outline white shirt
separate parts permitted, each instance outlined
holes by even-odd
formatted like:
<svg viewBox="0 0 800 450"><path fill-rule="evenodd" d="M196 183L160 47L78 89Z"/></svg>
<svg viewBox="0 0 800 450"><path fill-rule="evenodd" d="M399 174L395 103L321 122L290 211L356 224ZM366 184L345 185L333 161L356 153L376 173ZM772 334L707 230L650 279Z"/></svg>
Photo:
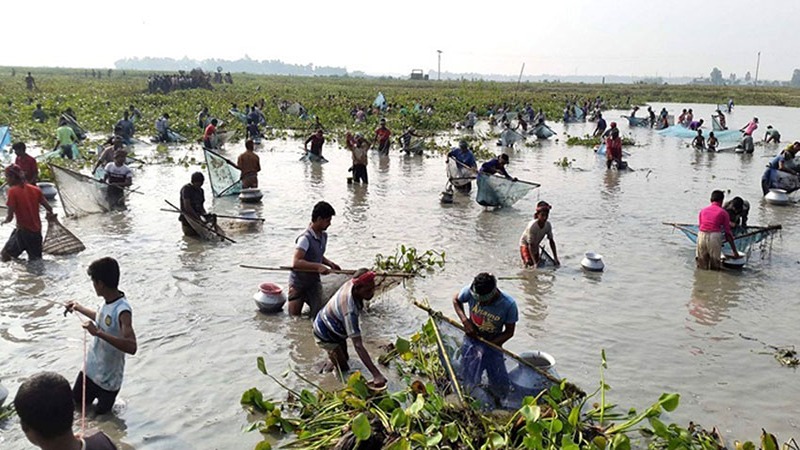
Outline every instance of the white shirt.
<svg viewBox="0 0 800 450"><path fill-rule="evenodd" d="M529 246L534 248L538 248L545 235L550 239L553 239L552 232L552 228L550 222L546 222L543 228L538 225L538 220L533 220L527 226L520 239L519 246Z"/></svg>

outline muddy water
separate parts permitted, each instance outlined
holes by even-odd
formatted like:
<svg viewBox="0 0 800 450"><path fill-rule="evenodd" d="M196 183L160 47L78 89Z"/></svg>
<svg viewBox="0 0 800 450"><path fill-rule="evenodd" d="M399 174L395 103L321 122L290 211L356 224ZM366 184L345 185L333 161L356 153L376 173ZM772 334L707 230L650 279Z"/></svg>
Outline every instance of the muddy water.
<svg viewBox="0 0 800 450"><path fill-rule="evenodd" d="M606 376L613 402L642 409L666 390L682 393L682 405L670 418L685 423L689 418L738 438L756 438L762 426L784 438L799 434L795 410L800 391L796 370L781 367L760 344L740 338L740 333L777 345L800 343L794 315L800 301L794 293L800 248L794 241L800 208L767 206L760 198L759 176L775 148L758 147L753 155L695 153L683 141L643 129L629 129L623 118L621 128L638 142L628 160L633 173L608 172L589 148L564 146L564 132L577 136L591 131L593 124L554 125L560 138L511 151L511 174L543 185L511 209L489 212L458 193L452 206L437 201L445 183L442 157L370 156L368 187L346 185L349 154L333 146L327 148L328 165L301 164L297 141L269 141L260 150L264 202L256 208L267 220L261 231L232 233L237 244L206 244L182 237L176 215L160 211L166 198L175 203L193 168L150 166L136 170L135 184L148 195L131 195L128 211L63 221L88 246L86 251L74 257L47 258L39 267L18 263L0 265L0 379L13 393L23 378L43 369L57 371L73 381L82 363L83 333L77 320L41 299L68 300L98 305L85 269L92 260L109 254L122 262L122 287L132 304L140 352L129 359L115 418L91 421L129 449L251 448L260 436L241 432L248 418L237 403L242 391L257 385L271 397L284 397L279 388L257 373L254 358L263 355L274 374L294 369L333 387L334 379L314 372L324 354L314 345L308 320L258 314L251 297L260 281L286 282L285 274L239 269L241 263L276 266L289 263L294 239L307 225L313 203L325 199L337 209L330 233L328 256L344 267L370 266L376 253L391 253L398 243L447 251L445 270L396 289L374 302L362 326L372 346L414 332L425 318L407 300L427 297L435 307L451 314L450 296L481 270L520 279L501 281L501 288L516 297L521 314L516 336L507 344L513 350L541 349L555 355L559 372L590 391L597 385L600 351L605 348L610 366ZM751 201L751 224L782 224L785 230L773 242L771 252L755 252L745 271L713 273L694 270L692 243L660 222L693 222L713 189L724 189ZM538 199L552 203L551 219L563 268L530 274L519 269L517 243ZM754 115L777 127L788 141L800 134L800 109L739 107L727 119L732 126L742 126ZM3 449L31 449L15 421L0 431ZM608 268L601 274L584 274L579 263L585 251L601 252ZM207 206L219 213L235 213L240 207L236 198L212 199L207 185ZM709 119L713 105L695 105L696 115ZM566 155L573 167L561 168L553 163ZM1 227L0 236L4 241L12 227ZM230 146L230 156L242 151L240 144ZM285 382L300 385L291 374ZM665 105L673 112L681 105Z"/></svg>

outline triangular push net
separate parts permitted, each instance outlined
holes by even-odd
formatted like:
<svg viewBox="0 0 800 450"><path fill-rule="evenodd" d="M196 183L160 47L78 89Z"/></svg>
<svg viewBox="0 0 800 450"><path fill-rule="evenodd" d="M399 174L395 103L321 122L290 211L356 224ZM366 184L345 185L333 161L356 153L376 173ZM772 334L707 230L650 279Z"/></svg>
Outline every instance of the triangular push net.
<svg viewBox="0 0 800 450"><path fill-rule="evenodd" d="M107 186L100 181L61 166L50 164L51 169L58 191L62 206L66 215L72 217L106 212L112 210L106 192Z"/></svg>
<svg viewBox="0 0 800 450"><path fill-rule="evenodd" d="M85 246L76 236L60 223L57 219L49 220L47 231L42 246L42 252L53 255L68 255L78 253L85 250Z"/></svg>
<svg viewBox="0 0 800 450"><path fill-rule="evenodd" d="M212 191L215 197L219 197L229 195L238 195L241 191L241 181L240 179L241 171L227 159L215 152L204 148L204 152Z"/></svg>
<svg viewBox="0 0 800 450"><path fill-rule="evenodd" d="M500 141L502 146L508 147L512 146L516 143L520 141L524 141L526 137L519 133L514 130L506 129L501 132L500 137Z"/></svg>
<svg viewBox="0 0 800 450"><path fill-rule="evenodd" d="M478 189L477 193L476 200L481 206L496 207L510 207L525 196L538 185L514 181L497 175L490 175L483 173L479 173L477 177L477 185Z"/></svg>
<svg viewBox="0 0 800 450"><path fill-rule="evenodd" d="M737 250L742 253L747 253L755 245L773 236L782 228L781 224L764 227L759 226L737 227L732 229ZM691 242L696 244L698 238L699 226L694 224L665 223L665 225L670 225L684 233ZM728 243L724 242L722 248L723 254L730 254L732 252Z"/></svg>
<svg viewBox="0 0 800 450"><path fill-rule="evenodd" d="M448 178L451 184L456 187L462 187L470 184L475 177L474 173L470 168L466 167L453 158L448 158L446 169Z"/></svg>

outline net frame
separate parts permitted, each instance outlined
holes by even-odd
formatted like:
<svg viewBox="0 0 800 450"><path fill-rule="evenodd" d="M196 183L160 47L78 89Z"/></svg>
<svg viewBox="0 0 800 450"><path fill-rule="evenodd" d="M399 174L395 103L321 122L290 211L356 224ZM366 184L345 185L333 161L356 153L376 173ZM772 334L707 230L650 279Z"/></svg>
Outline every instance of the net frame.
<svg viewBox="0 0 800 450"><path fill-rule="evenodd" d="M206 166L213 195L219 197L230 195L238 195L241 191L242 187L241 176L241 170L229 160L220 154L208 149L204 149L204 154L206 161Z"/></svg>
<svg viewBox="0 0 800 450"><path fill-rule="evenodd" d="M42 246L42 251L45 253L58 256L63 255L69 255L79 253L85 249L85 245L69 230L55 218L48 221L48 228Z"/></svg>
<svg viewBox="0 0 800 450"><path fill-rule="evenodd" d="M482 173L478 173L477 180L478 191L476 196L476 200L481 206L496 207L511 207L517 202L538 186L520 182L515 182L504 177Z"/></svg>
<svg viewBox="0 0 800 450"><path fill-rule="evenodd" d="M109 202L106 191L106 185L102 182L91 177L55 164L48 164L52 173L65 215L69 217L79 217L84 215L108 212L113 208Z"/></svg>

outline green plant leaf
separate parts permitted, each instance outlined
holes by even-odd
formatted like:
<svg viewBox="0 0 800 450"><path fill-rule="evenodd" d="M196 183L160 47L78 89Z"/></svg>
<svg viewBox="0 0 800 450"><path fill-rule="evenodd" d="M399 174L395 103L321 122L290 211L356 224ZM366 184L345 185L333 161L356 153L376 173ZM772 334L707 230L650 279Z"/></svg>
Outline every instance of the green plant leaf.
<svg viewBox="0 0 800 450"><path fill-rule="evenodd" d="M568 423L574 428L577 424L579 419L580 413L580 408L576 406L571 409L568 419Z"/></svg>
<svg viewBox="0 0 800 450"><path fill-rule="evenodd" d="M560 433L563 429L563 423L560 419L555 418L551 420L551 426L553 433Z"/></svg>
<svg viewBox="0 0 800 450"><path fill-rule="evenodd" d="M392 427L396 430L403 428L408 424L409 420L408 416L402 408L398 408L393 411L390 419L390 423Z"/></svg>
<svg viewBox="0 0 800 450"><path fill-rule="evenodd" d="M627 435L623 434L624 433L620 433L615 435L612 441L612 450L630 450L631 448L630 440Z"/></svg>
<svg viewBox="0 0 800 450"><path fill-rule="evenodd" d="M443 431L444 429L444 437L450 442L455 442L458 438L458 427L455 423L451 422L444 426Z"/></svg>
<svg viewBox="0 0 800 450"><path fill-rule="evenodd" d="M655 434L660 437L664 438L668 438L669 434L667 427L660 420L655 417L650 417L649 420L650 423L653 428Z"/></svg>
<svg viewBox="0 0 800 450"><path fill-rule="evenodd" d="M351 428L356 438L360 441L364 441L370 438L371 432L371 427L369 421L367 417L364 413L360 413L353 419Z"/></svg>
<svg viewBox="0 0 800 450"><path fill-rule="evenodd" d="M667 393L660 395L659 402L666 411L670 412L675 410L679 406L680 395L676 393L666 394Z"/></svg>
<svg viewBox="0 0 800 450"><path fill-rule="evenodd" d="M504 447L506 443L506 440L504 436L494 431L489 433L487 437L487 442L491 449L500 449Z"/></svg>
<svg viewBox="0 0 800 450"><path fill-rule="evenodd" d="M601 363L603 367L603 368L607 369L607 362L606 358L605 349L601 349Z"/></svg>
<svg viewBox="0 0 800 450"><path fill-rule="evenodd" d="M261 441L255 446L254 450L272 450L272 447L270 443L266 441Z"/></svg>
<svg viewBox="0 0 800 450"><path fill-rule="evenodd" d="M257 356L257 366L260 372L261 371L265 376L268 373L266 368L264 358L259 356L258 358Z"/></svg>
<svg viewBox="0 0 800 450"><path fill-rule="evenodd" d="M412 417L416 417L423 408L425 403L425 401L422 395L418 394L415 401L408 407L407 411L408 415Z"/></svg>
<svg viewBox="0 0 800 450"><path fill-rule="evenodd" d="M410 342L402 337L398 337L395 343L395 349L396 349L398 353L402 354L410 351Z"/></svg>
<svg viewBox="0 0 800 450"><path fill-rule="evenodd" d="M405 437L401 437L401 438L395 441L385 448L385 450L410 450L411 448L409 441Z"/></svg>
<svg viewBox="0 0 800 450"><path fill-rule="evenodd" d="M432 435L428 436L427 440L426 441L426 446L429 447L434 447L438 445L441 441L443 437L442 433L441 432L437 432Z"/></svg>
<svg viewBox="0 0 800 450"><path fill-rule="evenodd" d="M607 442L606 438L603 436L597 436L592 440L592 444L598 449L602 450L606 448Z"/></svg>
<svg viewBox="0 0 800 450"><path fill-rule="evenodd" d="M537 405L524 405L520 410L520 414L524 417L527 422L534 422L538 421L541 415L541 408Z"/></svg>

